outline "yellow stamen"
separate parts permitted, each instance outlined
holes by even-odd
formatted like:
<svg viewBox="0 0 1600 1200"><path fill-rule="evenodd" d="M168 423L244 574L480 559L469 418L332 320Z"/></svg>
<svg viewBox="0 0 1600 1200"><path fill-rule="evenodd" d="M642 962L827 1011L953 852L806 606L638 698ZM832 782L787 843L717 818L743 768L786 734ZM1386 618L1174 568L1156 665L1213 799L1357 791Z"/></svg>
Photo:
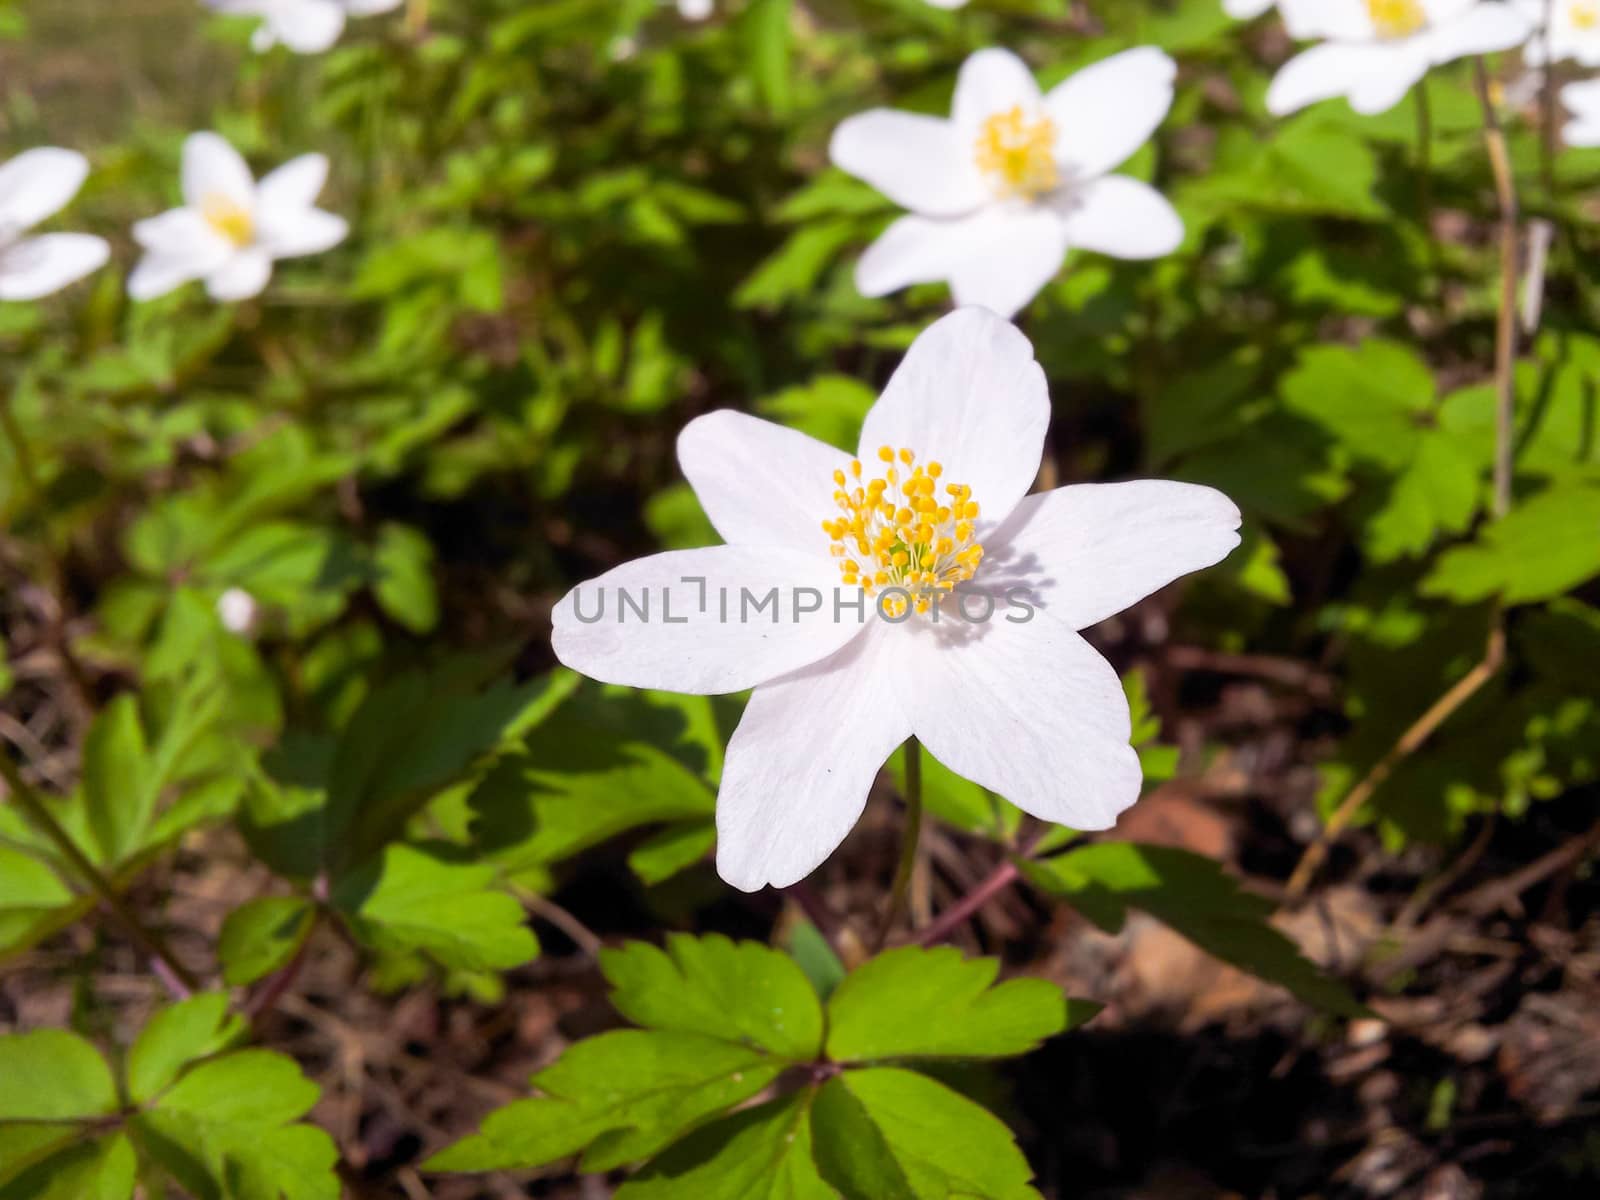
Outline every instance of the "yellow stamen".
<svg viewBox="0 0 1600 1200"><path fill-rule="evenodd" d="M1573 0L1568 7L1569 20L1574 29L1582 31L1592 31L1600 26L1600 0Z"/></svg>
<svg viewBox="0 0 1600 1200"><path fill-rule="evenodd" d="M1427 17L1420 0L1365 0L1369 15L1378 36L1387 40L1408 37L1416 33L1426 25Z"/></svg>
<svg viewBox="0 0 1600 1200"><path fill-rule="evenodd" d="M205 196L201 205L201 214L206 222L212 229L237 247L246 247L254 241L255 229L253 215L245 208L227 196L213 191Z"/></svg>
<svg viewBox="0 0 1600 1200"><path fill-rule="evenodd" d="M1020 104L1005 112L989 117L982 125L975 149L976 165L988 176L995 191L1002 196L1032 199L1056 189L1061 181L1054 155L1057 127L1047 115L1030 121Z"/></svg>

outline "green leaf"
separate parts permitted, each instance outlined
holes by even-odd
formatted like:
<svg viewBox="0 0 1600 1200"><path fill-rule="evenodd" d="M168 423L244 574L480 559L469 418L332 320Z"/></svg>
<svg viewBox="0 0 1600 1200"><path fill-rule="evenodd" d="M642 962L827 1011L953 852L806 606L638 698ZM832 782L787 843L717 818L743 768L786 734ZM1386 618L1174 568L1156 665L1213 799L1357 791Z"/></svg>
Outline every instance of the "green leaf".
<svg viewBox="0 0 1600 1200"><path fill-rule="evenodd" d="M1388 562L1406 556L1419 556L1428 550L1440 535L1464 532L1476 512L1481 480L1480 466L1468 447L1448 434L1432 431L1418 440L1415 457L1395 480L1385 506L1373 516L1363 536L1373 561Z"/></svg>
<svg viewBox="0 0 1600 1200"><path fill-rule="evenodd" d="M1410 348L1391 342L1370 339L1353 348L1326 345L1307 348L1281 386L1286 407L1319 425L1354 456L1397 471L1410 464L1420 432L1419 418L1429 411L1435 392L1433 378L1425 363Z"/></svg>
<svg viewBox="0 0 1600 1200"><path fill-rule="evenodd" d="M753 0L741 21L751 72L767 106L775 116L784 116L791 108L793 91L790 75L791 20L793 0Z"/></svg>
<svg viewBox="0 0 1600 1200"><path fill-rule="evenodd" d="M1068 899L1082 914L1108 932L1119 930L1130 905L1153 915L1209 953L1289 991L1310 1004L1341 1015L1358 1016L1366 1012L1342 984L1326 976L1302 956L1292 942L1267 921L1274 909L1270 901L1242 890L1236 880L1210 859L1171 847L1105 841L1023 866L1027 876L1045 890Z"/></svg>
<svg viewBox="0 0 1600 1200"><path fill-rule="evenodd" d="M1425 594L1444 597L1459 603L1474 603L1497 595L1507 604L1533 603L1559 596L1600 573L1600 487L1556 486L1516 505L1507 517L1484 526L1476 543L1454 548L1443 554L1421 587Z"/></svg>
<svg viewBox="0 0 1600 1200"><path fill-rule="evenodd" d="M437 624L439 613L438 599L432 571L434 555L433 546L424 534L408 526L388 522L381 528L373 556L377 577L374 587L374 594L379 604L388 615L407 629L419 634L431 632Z"/></svg>
<svg viewBox="0 0 1600 1200"><path fill-rule="evenodd" d="M715 844L716 832L714 821L702 820L672 825L642 843L628 855L628 865L645 885L656 885L704 860Z"/></svg>
<svg viewBox="0 0 1600 1200"><path fill-rule="evenodd" d="M876 1068L846 1073L829 1081L818 1093L811 1113L815 1160L823 1178L851 1200L1041 1200L1030 1184L1032 1172L1006 1127L989 1112L926 1076L897 1068Z"/></svg>
<svg viewBox="0 0 1600 1200"><path fill-rule="evenodd" d="M6 949L18 939L26 938L39 920L54 911L74 902L75 895L46 863L27 853L0 843L0 950Z"/></svg>
<svg viewBox="0 0 1600 1200"><path fill-rule="evenodd" d="M1094 1016L1098 1005L1067 1001L1058 986L1039 979L1018 979L996 985L1000 963L993 958L967 959L954 948L924 949L910 945L883 953L850 973L832 994L828 1004L827 1055L832 1062L848 1062L898 1058L1014 1056L1028 1053L1044 1040Z"/></svg>
<svg viewBox="0 0 1600 1200"><path fill-rule="evenodd" d="M175 1080L184 1067L197 1060L218 1054L239 1038L245 1030L244 1021L228 1012L228 997L219 993L198 995L162 1010L149 1020L130 1049L126 1066L129 1097L136 1103L144 1105Z"/></svg>
<svg viewBox="0 0 1600 1200"><path fill-rule="evenodd" d="M90 824L104 862L117 863L138 844L152 817L159 784L151 765L136 698L124 692L107 705L91 727L83 745L83 798Z"/></svg>
<svg viewBox="0 0 1600 1200"><path fill-rule="evenodd" d="M735 942L718 934L700 938L669 934L665 951L640 941L601 952L601 969L613 987L612 1002L633 1023L655 1029L697 1033L748 1044L794 1062L812 1062L822 1050L823 1013L815 991L796 963L783 953L753 942Z"/></svg>
<svg viewBox="0 0 1600 1200"><path fill-rule="evenodd" d="M332 900L350 919L358 938L384 951L422 951L448 967L469 970L503 970L523 964L538 955L538 946L519 901L496 886L497 871L486 863L451 863L406 844L388 846L380 856L335 883Z"/></svg>
<svg viewBox="0 0 1600 1200"><path fill-rule="evenodd" d="M130 1200L136 1183L137 1155L127 1137L120 1133L86 1140L80 1131L69 1127L29 1126L12 1129L0 1129L0 1200Z"/></svg>
<svg viewBox="0 0 1600 1200"><path fill-rule="evenodd" d="M615 1200L838 1200L838 1193L822 1179L812 1158L811 1093L802 1091L735 1115L697 1130L662 1154L618 1190Z"/></svg>
<svg viewBox="0 0 1600 1200"><path fill-rule="evenodd" d="M798 920L790 923L787 949L819 995L825 1002L848 974L842 960L822 932L810 920Z"/></svg>
<svg viewBox="0 0 1600 1200"><path fill-rule="evenodd" d="M234 986L249 984L286 965L301 948L312 927L314 911L309 901L296 897L264 897L247 902L229 913L220 932L217 949L225 982Z"/></svg>
<svg viewBox="0 0 1600 1200"><path fill-rule="evenodd" d="M0 1120L53 1121L83 1119L108 1115L119 1110L119 1101L112 1073L97 1048L77 1035L63 1030L48 1029L0 1037Z"/></svg>
<svg viewBox="0 0 1600 1200"><path fill-rule="evenodd" d="M519 1169L546 1164L589 1147L583 1169L596 1172L650 1157L691 1127L750 1098L774 1081L785 1065L752 1049L703 1035L627 1030L599 1035L572 1046L557 1063L533 1079L543 1096L513 1103L488 1116L481 1131L430 1159L426 1169L441 1171Z"/></svg>
<svg viewBox="0 0 1600 1200"><path fill-rule="evenodd" d="M337 1200L341 1186L333 1168L338 1156L332 1140L318 1128L294 1123L315 1104L319 1091L289 1058L267 1050L246 1050L202 1063L189 1071L163 1093L155 1105L132 1120L142 1146L188 1190L207 1200Z"/></svg>

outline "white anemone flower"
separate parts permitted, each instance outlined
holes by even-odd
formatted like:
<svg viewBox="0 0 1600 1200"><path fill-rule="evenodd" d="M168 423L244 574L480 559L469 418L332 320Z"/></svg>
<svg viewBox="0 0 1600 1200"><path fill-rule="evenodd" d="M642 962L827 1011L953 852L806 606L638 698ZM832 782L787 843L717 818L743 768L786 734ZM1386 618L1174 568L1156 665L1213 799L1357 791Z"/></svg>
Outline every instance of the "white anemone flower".
<svg viewBox="0 0 1600 1200"><path fill-rule="evenodd" d="M298 54L316 54L330 49L342 34L347 18L380 14L398 9L406 0L205 0L208 7L222 14L260 17L262 22L252 35L252 48L263 53L279 43Z"/></svg>
<svg viewBox="0 0 1600 1200"><path fill-rule="evenodd" d="M106 240L88 234L60 233L23 236L29 229L58 212L74 197L89 173L89 162L78 152L49 146L25 151L0 166L0 300L16 301L37 299L56 292L105 265L111 252Z"/></svg>
<svg viewBox="0 0 1600 1200"><path fill-rule="evenodd" d="M708 19L714 11L714 0L677 0L677 8L681 17L689 21L702 21Z"/></svg>
<svg viewBox="0 0 1600 1200"><path fill-rule="evenodd" d="M1311 36L1301 29L1303 15L1301 9L1291 4L1286 6L1281 0L1223 0L1223 7L1227 14L1237 20L1252 20L1263 15L1276 6L1282 10L1280 14L1290 35L1296 37Z"/></svg>
<svg viewBox="0 0 1600 1200"><path fill-rule="evenodd" d="M859 261L855 280L862 295L878 297L915 283L948 281L957 305L978 304L1010 318L1058 272L1070 247L1127 259L1149 259L1172 252L1183 242L1183 223L1165 197L1141 181L1111 173L1145 142L1170 109L1177 67L1159 49L1143 46L1091 65L1043 95L1025 64L1008 50L986 49L969 56L959 72L950 119L879 108L850 117L837 128L830 144L831 161L909 210L880 236Z"/></svg>
<svg viewBox="0 0 1600 1200"><path fill-rule="evenodd" d="M1574 118L1564 127L1563 136L1568 145L1576 147L1590 147L1600 145L1600 79L1591 79L1566 85L1561 90L1560 96L1564 106L1572 112Z"/></svg>
<svg viewBox="0 0 1600 1200"><path fill-rule="evenodd" d="M919 336L863 424L857 457L782 426L729 410L698 417L679 436L678 462L725 545L657 554L620 566L568 593L553 610L553 649L563 664L603 682L697 694L755 691L728 745L717 804L718 872L738 889L791 885L816 868L854 827L878 771L895 748L914 735L939 762L1048 821L1083 829L1106 829L1139 795L1142 771L1130 741L1130 713L1117 674L1079 633L1181 576L1218 562L1238 544L1239 509L1209 487L1162 481L1069 486L1031 496L1051 411L1045 378L1024 335L988 310L969 307L946 316Z"/></svg>
<svg viewBox="0 0 1600 1200"><path fill-rule="evenodd" d="M308 154L294 159L256 182L242 156L219 134L205 132L189 135L183 148L182 187L184 206L135 224L134 237L146 253L127 282L129 294L136 300L150 300L193 280L203 279L211 296L218 301L238 301L258 295L269 281L274 260L318 254L343 241L349 229L344 219L314 206L328 176L328 161L322 154Z"/></svg>
<svg viewBox="0 0 1600 1200"><path fill-rule="evenodd" d="M1548 62L1574 60L1584 67L1600 67L1600 0L1517 0L1518 7L1537 31L1525 46L1524 55L1529 65L1539 67ZM1545 25L1547 10L1550 23Z"/></svg>
<svg viewBox="0 0 1600 1200"><path fill-rule="evenodd" d="M1430 68L1467 56L1508 50L1525 42L1533 27L1521 12L1500 0L1279 0L1280 7L1300 36L1323 38L1322 43L1299 54L1281 68L1268 90L1267 106L1274 115L1285 115L1322 100L1344 96L1358 113L1370 115L1386 111L1399 102Z"/></svg>

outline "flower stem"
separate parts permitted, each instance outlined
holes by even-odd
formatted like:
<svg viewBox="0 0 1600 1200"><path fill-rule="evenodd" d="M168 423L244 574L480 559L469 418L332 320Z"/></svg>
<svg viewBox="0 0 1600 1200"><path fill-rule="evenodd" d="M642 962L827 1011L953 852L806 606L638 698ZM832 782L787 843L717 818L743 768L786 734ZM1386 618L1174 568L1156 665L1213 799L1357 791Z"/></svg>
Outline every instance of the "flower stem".
<svg viewBox="0 0 1600 1200"><path fill-rule="evenodd" d="M1500 285L1494 370L1496 393L1495 447L1491 520L1502 520L1511 510L1514 457L1515 370L1518 351L1517 304L1520 208L1504 129L1494 103L1482 58L1475 60L1476 86L1483 113L1485 143L1497 194L1500 253ZM1286 902L1293 903L1305 894L1333 844L1402 761L1418 750L1436 731L1502 669L1507 653L1503 609L1497 604L1492 608L1483 658L1428 708L1347 794L1315 840L1307 847L1286 885Z"/></svg>
<svg viewBox="0 0 1600 1200"><path fill-rule="evenodd" d="M906 807L906 822L900 855L885 916L874 942L874 949L881 948L905 911L909 888L915 867L923 814L920 743L913 737L905 743L905 779L904 800Z"/></svg>
<svg viewBox="0 0 1600 1200"><path fill-rule="evenodd" d="M88 859L34 790L29 786L6 754L0 752L0 774L8 786L10 797L31 823L52 842L139 948L164 968L163 978L176 999L184 999L201 987L197 979L180 963L158 935L141 924L105 875Z"/></svg>

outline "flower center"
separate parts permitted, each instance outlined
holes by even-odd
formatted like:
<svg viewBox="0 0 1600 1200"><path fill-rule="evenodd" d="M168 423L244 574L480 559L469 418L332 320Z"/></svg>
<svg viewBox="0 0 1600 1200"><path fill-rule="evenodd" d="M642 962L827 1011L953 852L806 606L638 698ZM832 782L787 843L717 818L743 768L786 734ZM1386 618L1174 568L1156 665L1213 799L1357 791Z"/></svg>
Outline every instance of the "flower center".
<svg viewBox="0 0 1600 1200"><path fill-rule="evenodd" d="M1583 31L1591 31L1600 26L1600 4L1593 0L1576 0L1568 6L1569 20L1575 29Z"/></svg>
<svg viewBox="0 0 1600 1200"><path fill-rule="evenodd" d="M932 606L936 593L952 592L957 584L972 579L983 556L983 547L974 540L974 523L981 512L969 485L940 482L944 470L937 461L918 466L913 451L883 446L878 452L883 474L863 482L863 463L853 460L848 472L834 471L835 501L842 514L821 524L832 540L830 552L838 561L844 585L861 587L868 595L897 588L905 595L885 595L881 602L888 616L902 616L908 603L924 614Z"/></svg>
<svg viewBox="0 0 1600 1200"><path fill-rule="evenodd" d="M1370 18L1379 36L1386 39L1396 39L1410 36L1423 28L1427 20L1425 11L1419 0L1366 0Z"/></svg>
<svg viewBox="0 0 1600 1200"><path fill-rule="evenodd" d="M253 216L248 210L230 198L220 193L213 192L206 195L201 206L201 212L204 219L211 228L234 245L241 248L250 244L254 239L255 228Z"/></svg>
<svg viewBox="0 0 1600 1200"><path fill-rule="evenodd" d="M1019 104L1008 111L990 117L983 123L975 148L976 165L990 178L997 193L1002 196L1017 196L1030 199L1054 190L1061 182L1054 156L1056 125L1047 115L1030 122Z"/></svg>

